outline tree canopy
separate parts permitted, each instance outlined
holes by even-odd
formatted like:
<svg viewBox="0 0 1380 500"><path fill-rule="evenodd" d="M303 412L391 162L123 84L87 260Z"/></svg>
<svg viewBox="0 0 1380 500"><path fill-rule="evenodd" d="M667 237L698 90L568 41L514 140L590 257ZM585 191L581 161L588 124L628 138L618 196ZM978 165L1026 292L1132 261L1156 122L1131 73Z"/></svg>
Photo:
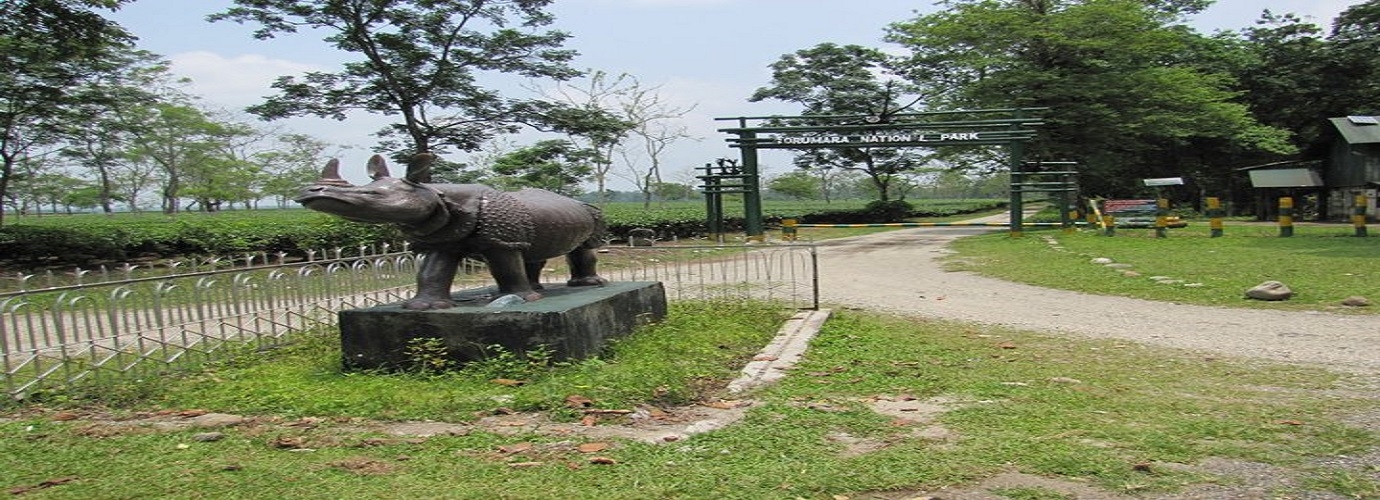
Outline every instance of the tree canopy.
<svg viewBox="0 0 1380 500"><path fill-rule="evenodd" d="M591 111L548 101L509 98L479 83L479 75L489 73L564 80L582 74L567 64L576 52L560 48L569 35L559 31L542 30L553 18L543 10L552 0L379 0L366 2L341 0L236 0L237 6L209 17L213 21L226 20L260 25L253 35L263 40L304 29L325 31L325 41L340 50L358 56L336 72L311 72L301 76L283 76L272 85L279 92L249 111L268 119L310 115L344 120L350 112L358 111L398 117L400 121L378 132L386 140L379 149L404 158L418 152L473 151L498 134L516 132L522 124L542 129L591 133L591 129L620 129L622 123Z"/></svg>

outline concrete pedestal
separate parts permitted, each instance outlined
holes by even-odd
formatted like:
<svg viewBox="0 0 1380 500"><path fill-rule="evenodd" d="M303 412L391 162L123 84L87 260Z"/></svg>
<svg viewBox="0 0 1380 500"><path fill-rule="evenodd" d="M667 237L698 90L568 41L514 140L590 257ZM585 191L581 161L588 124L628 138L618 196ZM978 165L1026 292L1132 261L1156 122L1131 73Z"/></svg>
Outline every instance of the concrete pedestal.
<svg viewBox="0 0 1380 500"><path fill-rule="evenodd" d="M501 307L485 307L495 289L464 290L453 295L459 305L449 309L421 311L407 310L396 304L340 311L339 318L344 365L347 370L407 368L413 363L404 352L413 339L435 338L445 342L450 360L462 363L484 358L484 349L492 345L500 345L509 352L520 354L545 345L559 359L583 359L599 354L608 340L626 335L639 326L665 318L667 308L664 288L660 282L620 282L597 287L570 287L546 283L540 300Z"/></svg>

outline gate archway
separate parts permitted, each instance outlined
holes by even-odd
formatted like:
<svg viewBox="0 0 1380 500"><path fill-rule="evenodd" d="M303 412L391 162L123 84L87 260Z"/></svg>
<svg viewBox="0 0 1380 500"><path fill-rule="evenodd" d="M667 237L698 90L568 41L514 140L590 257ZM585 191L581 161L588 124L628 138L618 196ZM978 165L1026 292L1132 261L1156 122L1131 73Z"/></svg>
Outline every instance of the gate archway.
<svg viewBox="0 0 1380 500"><path fill-rule="evenodd" d="M726 139L730 147L740 150L741 159L737 166L741 174L746 236L751 242L764 239L761 205L758 153L760 149L878 148L965 146L1006 146L1009 157L1008 163L1014 179L1019 178L1024 164L1024 144L1036 135L1035 127L1043 123L1037 114L1049 108L1003 108L997 109L968 110L877 115L834 115L731 117L714 118L718 121L736 121L738 126L717 129L733 136ZM1021 236L1023 202L1021 189L1010 190L1011 215L1009 229L1012 236Z"/></svg>

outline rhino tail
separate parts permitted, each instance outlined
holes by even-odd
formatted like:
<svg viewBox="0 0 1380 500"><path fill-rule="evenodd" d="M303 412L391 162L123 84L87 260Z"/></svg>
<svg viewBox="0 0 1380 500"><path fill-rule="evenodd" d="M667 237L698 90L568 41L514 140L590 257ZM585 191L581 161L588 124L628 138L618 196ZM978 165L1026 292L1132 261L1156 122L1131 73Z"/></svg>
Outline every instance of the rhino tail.
<svg viewBox="0 0 1380 500"><path fill-rule="evenodd" d="M600 208L592 204L584 203L583 205L589 213L593 224L589 237L581 243L581 247L589 249L601 247L605 244L605 240L608 230Z"/></svg>

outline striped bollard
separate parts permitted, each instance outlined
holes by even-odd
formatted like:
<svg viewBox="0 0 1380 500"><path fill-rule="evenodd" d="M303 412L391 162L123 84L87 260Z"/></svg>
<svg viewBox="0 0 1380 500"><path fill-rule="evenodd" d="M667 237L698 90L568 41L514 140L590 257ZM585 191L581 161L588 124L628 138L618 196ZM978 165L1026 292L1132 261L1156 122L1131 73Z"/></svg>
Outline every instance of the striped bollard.
<svg viewBox="0 0 1380 500"><path fill-rule="evenodd" d="M1351 217L1355 232L1355 236L1359 237L1363 237L1367 236L1366 218L1367 198L1364 194L1359 194L1354 197L1354 211Z"/></svg>
<svg viewBox="0 0 1380 500"><path fill-rule="evenodd" d="M1157 238L1167 238L1167 229L1169 209L1169 203L1168 199L1162 198L1157 198L1156 203L1156 210L1155 233Z"/></svg>
<svg viewBox="0 0 1380 500"><path fill-rule="evenodd" d="M1279 214L1278 218L1279 234L1282 237L1289 237L1293 235L1293 220L1294 206L1292 197L1281 197L1279 200Z"/></svg>
<svg viewBox="0 0 1380 500"><path fill-rule="evenodd" d="M1103 221L1104 235L1109 236L1115 236L1115 217L1109 214L1107 214L1102 216Z"/></svg>
<svg viewBox="0 0 1380 500"><path fill-rule="evenodd" d="M1206 200L1206 212L1209 217L1210 237L1219 237L1223 236L1223 212L1219 197L1208 197Z"/></svg>
<svg viewBox="0 0 1380 500"><path fill-rule="evenodd" d="M782 220L782 238L786 241L795 241L797 238L797 219L791 218L787 218Z"/></svg>

